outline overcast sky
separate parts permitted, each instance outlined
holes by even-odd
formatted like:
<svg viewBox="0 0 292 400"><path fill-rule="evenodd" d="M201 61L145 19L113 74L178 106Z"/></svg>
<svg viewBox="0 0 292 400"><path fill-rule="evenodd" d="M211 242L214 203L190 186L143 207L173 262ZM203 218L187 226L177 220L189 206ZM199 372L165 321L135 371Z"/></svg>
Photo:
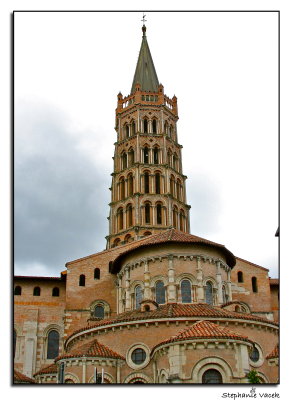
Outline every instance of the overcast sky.
<svg viewBox="0 0 292 400"><path fill-rule="evenodd" d="M118 92L129 95L141 41L141 13L19 13L15 13L15 273L19 275L45 275L58 276L67 262L104 249L108 226L112 160L116 135L114 128L114 114ZM191 207L191 233L225 245L237 256L268 268L272 277L278 276L278 262L276 230L278 226L278 175L277 86L278 78L277 13L146 13L147 37L158 77L169 97L177 95L179 113L178 138L183 147L183 169L187 177L187 200Z"/></svg>

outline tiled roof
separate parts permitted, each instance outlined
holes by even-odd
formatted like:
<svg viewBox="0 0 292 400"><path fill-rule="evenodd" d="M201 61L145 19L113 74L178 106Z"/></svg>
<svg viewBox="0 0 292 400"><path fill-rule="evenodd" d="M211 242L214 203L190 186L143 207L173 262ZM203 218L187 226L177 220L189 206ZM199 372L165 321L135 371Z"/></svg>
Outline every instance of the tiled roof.
<svg viewBox="0 0 292 400"><path fill-rule="evenodd" d="M279 356L279 345L276 345L272 352L265 358L267 359L278 358Z"/></svg>
<svg viewBox="0 0 292 400"><path fill-rule="evenodd" d="M200 237L179 231L175 229L169 229L161 233L149 236L146 240L133 242L134 246L126 249L117 256L113 262L111 272L117 272L118 268L120 264L120 260L127 254L134 250L138 249L152 245L157 245L165 243L177 243L202 244L208 246L220 248L225 254L227 262L230 267L234 266L236 262L235 256L223 245L216 243Z"/></svg>
<svg viewBox="0 0 292 400"><path fill-rule="evenodd" d="M271 286L275 286L279 285L279 279L271 278L270 277L269 282Z"/></svg>
<svg viewBox="0 0 292 400"><path fill-rule="evenodd" d="M25 375L14 369L14 383L35 383L34 379L30 378Z"/></svg>
<svg viewBox="0 0 292 400"><path fill-rule="evenodd" d="M36 276L14 276L14 279L21 280L48 280L59 281L63 278L59 277L52 277Z"/></svg>
<svg viewBox="0 0 292 400"><path fill-rule="evenodd" d="M58 368L56 364L54 363L44 367L35 373L34 376L40 375L51 374L57 374L58 370Z"/></svg>
<svg viewBox="0 0 292 400"><path fill-rule="evenodd" d="M209 321L203 320L196 323L189 328L187 328L180 332L176 335L160 343L154 347L152 351L159 346L165 344L174 342L183 341L190 339L221 339L243 340L246 341L251 342L248 337L237 334L228 329L224 327L219 326L214 323Z"/></svg>
<svg viewBox="0 0 292 400"><path fill-rule="evenodd" d="M55 361L57 361L61 359L69 358L90 357L99 357L106 358L123 359L124 361L124 357L120 355L106 346L100 343L95 339L85 344L79 346L72 350L71 352L65 353L56 358Z"/></svg>
<svg viewBox="0 0 292 400"><path fill-rule="evenodd" d="M172 319L184 317L186 318L191 317L203 318L236 319L251 321L255 321L267 323L277 326L279 325L272 321L254 315L227 310L212 306L205 303L191 304L169 303L168 304L160 305L157 309L152 311L142 312L139 310L135 310L122 313L113 318L102 320L95 324L77 330L68 337L66 341L72 336L92 328L105 327L108 325L116 324L126 322L157 319Z"/></svg>

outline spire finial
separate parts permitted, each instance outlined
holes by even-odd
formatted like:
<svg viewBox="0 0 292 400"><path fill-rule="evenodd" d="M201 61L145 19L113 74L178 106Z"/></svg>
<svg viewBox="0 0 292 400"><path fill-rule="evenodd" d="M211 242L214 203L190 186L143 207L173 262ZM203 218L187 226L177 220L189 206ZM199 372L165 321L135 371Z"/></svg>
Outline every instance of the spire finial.
<svg viewBox="0 0 292 400"><path fill-rule="evenodd" d="M146 29L145 22L147 22L146 18L145 20L146 15L143 11L143 16L141 21L143 22L142 30L143 34L143 37L145 37Z"/></svg>

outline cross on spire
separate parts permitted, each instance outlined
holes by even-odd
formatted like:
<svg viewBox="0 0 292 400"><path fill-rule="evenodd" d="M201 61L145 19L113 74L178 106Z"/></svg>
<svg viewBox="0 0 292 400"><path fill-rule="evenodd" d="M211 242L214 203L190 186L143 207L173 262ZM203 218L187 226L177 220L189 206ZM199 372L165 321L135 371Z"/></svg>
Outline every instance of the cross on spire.
<svg viewBox="0 0 292 400"><path fill-rule="evenodd" d="M141 22L142 20L143 24L144 26L146 21L147 22L146 18L145 20L146 15L143 11L143 16Z"/></svg>

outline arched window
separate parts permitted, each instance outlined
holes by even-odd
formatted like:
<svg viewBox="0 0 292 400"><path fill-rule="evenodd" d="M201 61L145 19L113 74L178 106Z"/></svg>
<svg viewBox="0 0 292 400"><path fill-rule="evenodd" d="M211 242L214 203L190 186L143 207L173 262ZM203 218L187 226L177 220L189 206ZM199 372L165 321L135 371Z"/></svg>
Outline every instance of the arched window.
<svg viewBox="0 0 292 400"><path fill-rule="evenodd" d="M161 190L160 189L160 173L158 172L156 173L155 174L155 192L156 194L160 194Z"/></svg>
<svg viewBox="0 0 292 400"><path fill-rule="evenodd" d="M178 179L176 184L177 188L177 198L180 202L181 200L181 181L179 180Z"/></svg>
<svg viewBox="0 0 292 400"><path fill-rule="evenodd" d="M85 275L83 274L82 273L79 277L79 286L85 286Z"/></svg>
<svg viewBox="0 0 292 400"><path fill-rule="evenodd" d="M177 165L178 167L178 158L176 154L177 153L174 153L173 158L173 168L176 170L178 170Z"/></svg>
<svg viewBox="0 0 292 400"><path fill-rule="evenodd" d="M156 146L153 151L153 158L154 164L159 164L159 150Z"/></svg>
<svg viewBox="0 0 292 400"><path fill-rule="evenodd" d="M132 205L128 205L127 208L127 213L128 227L131 227L133 224L133 218Z"/></svg>
<svg viewBox="0 0 292 400"><path fill-rule="evenodd" d="M99 268L95 268L94 271L94 278L95 280L99 280L100 278L100 269Z"/></svg>
<svg viewBox="0 0 292 400"><path fill-rule="evenodd" d="M257 293L258 291L257 283L257 279L256 277L252 277L252 289L254 293Z"/></svg>
<svg viewBox="0 0 292 400"><path fill-rule="evenodd" d="M237 275L238 283L243 283L243 275L242 271L238 271Z"/></svg>
<svg viewBox="0 0 292 400"><path fill-rule="evenodd" d="M136 132L135 121L133 120L131 124L131 132L132 136L136 134Z"/></svg>
<svg viewBox="0 0 292 400"><path fill-rule="evenodd" d="M94 317L103 319L105 314L104 311L104 307L101 305L97 305L94 309Z"/></svg>
<svg viewBox="0 0 292 400"><path fill-rule="evenodd" d="M129 138L130 134L130 128L128 124L127 124L125 128L126 134L126 138Z"/></svg>
<svg viewBox="0 0 292 400"><path fill-rule="evenodd" d="M133 176L131 173L128 177L128 195L131 196L133 195Z"/></svg>
<svg viewBox="0 0 292 400"><path fill-rule="evenodd" d="M144 174L144 193L149 193L149 174L150 173L146 172Z"/></svg>
<svg viewBox="0 0 292 400"><path fill-rule="evenodd" d="M156 206L156 221L158 225L162 224L162 206L159 202Z"/></svg>
<svg viewBox="0 0 292 400"><path fill-rule="evenodd" d="M169 127L167 122L165 122L164 127L164 131L166 135L169 135L169 128L168 130Z"/></svg>
<svg viewBox="0 0 292 400"><path fill-rule="evenodd" d="M177 228L177 221L178 211L176 206L174 206L173 211L173 227L176 228Z"/></svg>
<svg viewBox="0 0 292 400"><path fill-rule="evenodd" d="M59 333L55 330L51 330L48 335L47 340L47 359L55 359L59 354Z"/></svg>
<svg viewBox="0 0 292 400"><path fill-rule="evenodd" d="M143 297L142 290L142 289L140 285L137 285L135 288L135 309L141 308L140 307L140 303L142 300L142 295Z"/></svg>
<svg viewBox="0 0 292 400"><path fill-rule="evenodd" d="M152 121L152 130L155 135L157 132L157 121L158 120L154 119Z"/></svg>
<svg viewBox="0 0 292 400"><path fill-rule="evenodd" d="M211 282L207 282L206 284L205 293L205 299L207 304L212 305L213 305L213 286Z"/></svg>
<svg viewBox="0 0 292 400"><path fill-rule="evenodd" d="M58 287L54 287L52 290L52 296L55 297L59 297L60 293L60 291Z"/></svg>
<svg viewBox="0 0 292 400"><path fill-rule="evenodd" d="M175 179L173 175L171 175L170 180L170 193L173 197L174 196L175 190Z"/></svg>
<svg viewBox="0 0 292 400"><path fill-rule="evenodd" d="M180 230L182 231L186 230L184 228L185 215L183 210L180 210Z"/></svg>
<svg viewBox="0 0 292 400"><path fill-rule="evenodd" d="M122 241L118 238L117 238L114 240L113 247L116 247L120 245L120 241Z"/></svg>
<svg viewBox="0 0 292 400"><path fill-rule="evenodd" d="M14 295L21 295L22 291L22 290L21 286L15 286L14 291Z"/></svg>
<svg viewBox="0 0 292 400"><path fill-rule="evenodd" d="M143 121L143 131L144 133L148 133L148 120L146 117Z"/></svg>
<svg viewBox="0 0 292 400"><path fill-rule="evenodd" d="M121 177L119 181L120 187L120 200L124 200L125 196L125 180L123 176L122 179Z"/></svg>
<svg viewBox="0 0 292 400"><path fill-rule="evenodd" d="M131 235L129 234L127 234L124 239L125 243L129 243L131 240Z"/></svg>
<svg viewBox="0 0 292 400"><path fill-rule="evenodd" d="M150 203L146 203L145 206L145 223L148 224L150 223Z"/></svg>
<svg viewBox="0 0 292 400"><path fill-rule="evenodd" d="M127 155L124 151L122 154L122 169L128 168L127 167Z"/></svg>
<svg viewBox="0 0 292 400"><path fill-rule="evenodd" d="M16 348L17 334L16 330L14 328L13 333L13 357L15 357Z"/></svg>
<svg viewBox="0 0 292 400"><path fill-rule="evenodd" d="M173 129L171 124L169 127L169 136L172 138Z"/></svg>
<svg viewBox="0 0 292 400"><path fill-rule="evenodd" d="M35 287L33 290L33 296L40 296L41 291L40 287Z"/></svg>
<svg viewBox="0 0 292 400"><path fill-rule="evenodd" d="M159 304L164 304L165 302L165 287L163 282L161 281L157 281L155 287L155 292L156 302Z"/></svg>
<svg viewBox="0 0 292 400"><path fill-rule="evenodd" d="M123 229L123 209L121 208L119 208L117 212L118 224L118 229L121 230Z"/></svg>
<svg viewBox="0 0 292 400"><path fill-rule="evenodd" d="M130 149L128 153L128 166L131 167L134 163L134 150L132 149Z"/></svg>
<svg viewBox="0 0 292 400"><path fill-rule="evenodd" d="M223 383L222 376L218 370L214 369L209 369L205 371L202 377L202 383L205 384L218 384Z"/></svg>
<svg viewBox="0 0 292 400"><path fill-rule="evenodd" d="M149 151L148 147L144 147L143 152L143 159L145 164L149 164Z"/></svg>
<svg viewBox="0 0 292 400"><path fill-rule="evenodd" d="M172 155L171 151L168 151L167 157L168 159L168 164L171 168L172 164Z"/></svg>
<svg viewBox="0 0 292 400"><path fill-rule="evenodd" d="M181 283L181 295L182 303L191 303L192 301L191 284L191 282L187 279L183 279Z"/></svg>

